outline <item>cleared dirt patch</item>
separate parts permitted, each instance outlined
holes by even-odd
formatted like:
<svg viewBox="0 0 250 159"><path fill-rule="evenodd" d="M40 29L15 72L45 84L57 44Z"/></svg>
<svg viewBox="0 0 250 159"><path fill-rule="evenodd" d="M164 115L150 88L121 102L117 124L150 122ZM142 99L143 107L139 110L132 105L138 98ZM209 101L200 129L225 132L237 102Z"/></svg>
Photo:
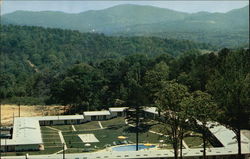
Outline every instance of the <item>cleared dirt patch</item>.
<svg viewBox="0 0 250 159"><path fill-rule="evenodd" d="M20 117L39 116L58 115L63 114L64 112L64 106L33 106L21 105L20 108ZM9 105L5 104L7 105L1 105L1 121L2 125L12 125L13 123L13 117L18 117L19 115L19 106L17 105ZM67 111L67 106L66 109Z"/></svg>

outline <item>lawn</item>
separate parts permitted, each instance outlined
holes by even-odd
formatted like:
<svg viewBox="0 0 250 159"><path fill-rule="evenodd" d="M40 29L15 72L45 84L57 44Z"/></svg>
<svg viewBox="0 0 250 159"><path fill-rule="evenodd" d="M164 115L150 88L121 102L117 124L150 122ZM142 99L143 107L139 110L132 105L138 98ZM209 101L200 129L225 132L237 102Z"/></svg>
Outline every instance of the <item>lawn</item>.
<svg viewBox="0 0 250 159"><path fill-rule="evenodd" d="M202 140L200 137L188 137L184 138L184 140L190 149L191 148L201 148L202 146L203 141Z"/></svg>
<svg viewBox="0 0 250 159"><path fill-rule="evenodd" d="M202 139L199 137L197 137L202 135L197 133L190 131L187 132L190 133L194 135L194 136L185 137L184 140L190 149L191 148L201 148L203 143ZM146 123L144 124L150 125L150 129L149 130L156 132L163 133L164 135L164 131L166 134L166 130L170 130L170 126L166 124L160 123L162 122L153 121L149 121ZM212 147L211 143L208 142L207 145L207 147Z"/></svg>
<svg viewBox="0 0 250 159"><path fill-rule="evenodd" d="M170 130L169 126L166 124L164 124L160 122L154 122L156 123L152 124L151 123L150 130L156 132L165 134L163 133L167 131L165 130Z"/></svg>
<svg viewBox="0 0 250 159"><path fill-rule="evenodd" d="M62 149L62 144L59 136L58 131L56 131L44 126L41 126L42 138L44 143L44 147L46 152L50 151L54 153L54 151L51 151L51 149L55 149L55 153L58 149Z"/></svg>
<svg viewBox="0 0 250 159"><path fill-rule="evenodd" d="M184 140L190 149L191 148L202 148L203 146L203 141L201 137L202 135L198 133L190 131L189 130L189 134L193 134L192 135L184 138ZM207 142L207 147L213 147L211 143L209 142Z"/></svg>
<svg viewBox="0 0 250 159"><path fill-rule="evenodd" d="M56 125L54 126L50 126L53 128L63 131L72 131L73 130L71 125Z"/></svg>
<svg viewBox="0 0 250 159"><path fill-rule="evenodd" d="M68 148L67 152L81 152L86 149L90 149L93 151L102 149L106 147L106 145L111 145L111 146L115 145L114 142L117 144L125 140L121 140L116 137L121 136L125 136L127 137L126 141L130 143L134 143L136 142L135 133L135 128L127 126L124 121L124 118L114 118L114 119L103 121L101 121L102 125L103 125L104 129L93 130L89 131L85 130L86 131L81 131L63 132L63 135L66 142ZM147 131L143 132L142 130L139 135L139 142L142 143L148 143L159 144L159 140L166 139L165 137L160 136L156 134L151 133ZM95 136L100 142L96 143L91 143L91 146L87 147L85 147L83 142L81 140L77 135L80 134L88 134L92 132Z"/></svg>
<svg viewBox="0 0 250 159"><path fill-rule="evenodd" d="M75 125L74 126L77 131L86 131L96 129L100 129L100 127L98 123L98 121L91 121L83 124Z"/></svg>
<svg viewBox="0 0 250 159"><path fill-rule="evenodd" d="M121 126L125 124L125 120L124 117L116 117L118 118L114 118L109 120L101 121L102 126L105 127L110 127L117 126L121 125Z"/></svg>

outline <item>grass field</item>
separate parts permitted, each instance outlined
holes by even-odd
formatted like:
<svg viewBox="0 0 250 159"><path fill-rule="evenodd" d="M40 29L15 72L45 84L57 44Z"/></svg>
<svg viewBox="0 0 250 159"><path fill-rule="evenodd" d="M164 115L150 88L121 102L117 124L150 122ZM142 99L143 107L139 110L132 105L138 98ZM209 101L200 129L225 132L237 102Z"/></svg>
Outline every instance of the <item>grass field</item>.
<svg viewBox="0 0 250 159"><path fill-rule="evenodd" d="M202 148L203 147L203 143L202 138L198 137L187 137L183 139L185 140L184 141L187 143L188 147L193 148ZM211 143L208 142L207 145L208 149L210 147L213 147Z"/></svg>
<svg viewBox="0 0 250 159"><path fill-rule="evenodd" d="M108 145L115 145L114 142L117 144L125 140L121 140L116 137L121 136L125 136L127 137L126 141L130 143L134 143L136 142L135 133L135 128L127 126L124 121L124 118L116 118L111 120L101 121L101 122L104 128L105 129L100 129L100 127L96 130L87 131L86 129L83 131L79 131L79 129L79 125L77 129L78 131L64 132L63 133L64 138L66 142L68 148L67 152L81 152L87 149L91 149L92 151L99 150L104 148ZM165 137L159 136L159 135L148 132L141 132L139 138L139 142L142 143L151 143L158 144L160 139L165 139ZM87 147L84 146L84 144L78 136L78 134L90 134L90 133L95 135L95 137L101 142L95 143L91 143L91 146ZM90 128L94 128L94 124L96 124L97 123L93 123ZM88 124L89 126L89 123L85 123Z"/></svg>
<svg viewBox="0 0 250 159"><path fill-rule="evenodd" d="M110 127L117 126L121 125L121 126L125 124L125 121L123 117L116 117L118 118L114 118L109 120L101 121L103 127Z"/></svg>
<svg viewBox="0 0 250 159"><path fill-rule="evenodd" d="M67 144L68 147L73 148L82 148L84 147L84 143L81 140L77 135L80 134L88 134L93 133L100 142L98 143L93 143L92 146L93 148L94 146L101 147L101 149L104 145L109 144L113 145L114 140L116 142L121 141L123 140L119 140L117 137L122 135L128 137L127 140L132 141L134 144L135 142L135 136L134 132L129 132L125 129L129 129L128 125L123 127L119 128L105 129L90 131L83 131L67 132L63 132L63 135ZM139 141L143 143L148 143L146 142L153 143L159 143L157 142L163 138L158 135L152 133L146 132L144 133L140 133L140 136Z"/></svg>
<svg viewBox="0 0 250 159"><path fill-rule="evenodd" d="M72 126L70 125L56 125L54 126L50 126L53 128L63 131L73 131Z"/></svg>
<svg viewBox="0 0 250 159"><path fill-rule="evenodd" d="M100 127L98 123L98 121L92 121L82 124L78 125L74 125L74 126L77 131L86 131L96 129L100 129Z"/></svg>
<svg viewBox="0 0 250 159"><path fill-rule="evenodd" d="M58 132L56 131L43 126L44 127L41 127L43 142L44 142L45 150L47 149L45 148L49 148L62 147L62 145Z"/></svg>

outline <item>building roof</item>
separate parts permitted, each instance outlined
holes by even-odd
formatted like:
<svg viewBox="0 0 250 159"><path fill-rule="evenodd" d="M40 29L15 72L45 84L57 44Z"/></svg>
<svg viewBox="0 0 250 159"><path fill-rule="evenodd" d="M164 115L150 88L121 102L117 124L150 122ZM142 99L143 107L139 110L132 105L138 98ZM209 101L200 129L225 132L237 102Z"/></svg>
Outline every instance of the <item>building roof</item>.
<svg viewBox="0 0 250 159"><path fill-rule="evenodd" d="M94 116L107 115L111 115L109 111L105 110L101 111L87 111L83 112L83 115L86 116Z"/></svg>
<svg viewBox="0 0 250 159"><path fill-rule="evenodd" d="M113 107L108 109L110 110L108 111L113 112L123 112L124 110L128 108L129 107Z"/></svg>
<svg viewBox="0 0 250 159"><path fill-rule="evenodd" d="M210 129L211 133L226 147L234 148L237 149L237 141L235 133L231 130L222 125L221 125L217 123L208 123L210 124L217 125L211 128ZM241 139L242 145L250 143L248 139L243 135L241 135Z"/></svg>
<svg viewBox="0 0 250 159"><path fill-rule="evenodd" d="M31 117L34 119L41 121L57 120L73 120L84 119L84 116L82 115L65 115L61 116L43 116Z"/></svg>
<svg viewBox="0 0 250 159"><path fill-rule="evenodd" d="M16 117L14 120L13 130L13 134L12 139L1 139L1 143L8 145L25 145L38 144L42 144L42 137L39 122L38 120L26 117Z"/></svg>
<svg viewBox="0 0 250 159"><path fill-rule="evenodd" d="M158 115L158 112L156 107L145 107L144 110L146 112L156 114Z"/></svg>

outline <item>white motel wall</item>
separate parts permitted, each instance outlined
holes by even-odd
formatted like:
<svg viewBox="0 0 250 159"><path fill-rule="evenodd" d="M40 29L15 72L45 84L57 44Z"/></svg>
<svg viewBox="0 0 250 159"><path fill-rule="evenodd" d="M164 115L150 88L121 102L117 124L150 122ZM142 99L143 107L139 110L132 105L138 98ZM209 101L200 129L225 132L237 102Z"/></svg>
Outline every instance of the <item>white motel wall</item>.
<svg viewBox="0 0 250 159"><path fill-rule="evenodd" d="M104 110L102 111L87 111L83 112L83 116L85 117L85 121L91 121L102 120L106 120L111 118L111 114L110 111Z"/></svg>

